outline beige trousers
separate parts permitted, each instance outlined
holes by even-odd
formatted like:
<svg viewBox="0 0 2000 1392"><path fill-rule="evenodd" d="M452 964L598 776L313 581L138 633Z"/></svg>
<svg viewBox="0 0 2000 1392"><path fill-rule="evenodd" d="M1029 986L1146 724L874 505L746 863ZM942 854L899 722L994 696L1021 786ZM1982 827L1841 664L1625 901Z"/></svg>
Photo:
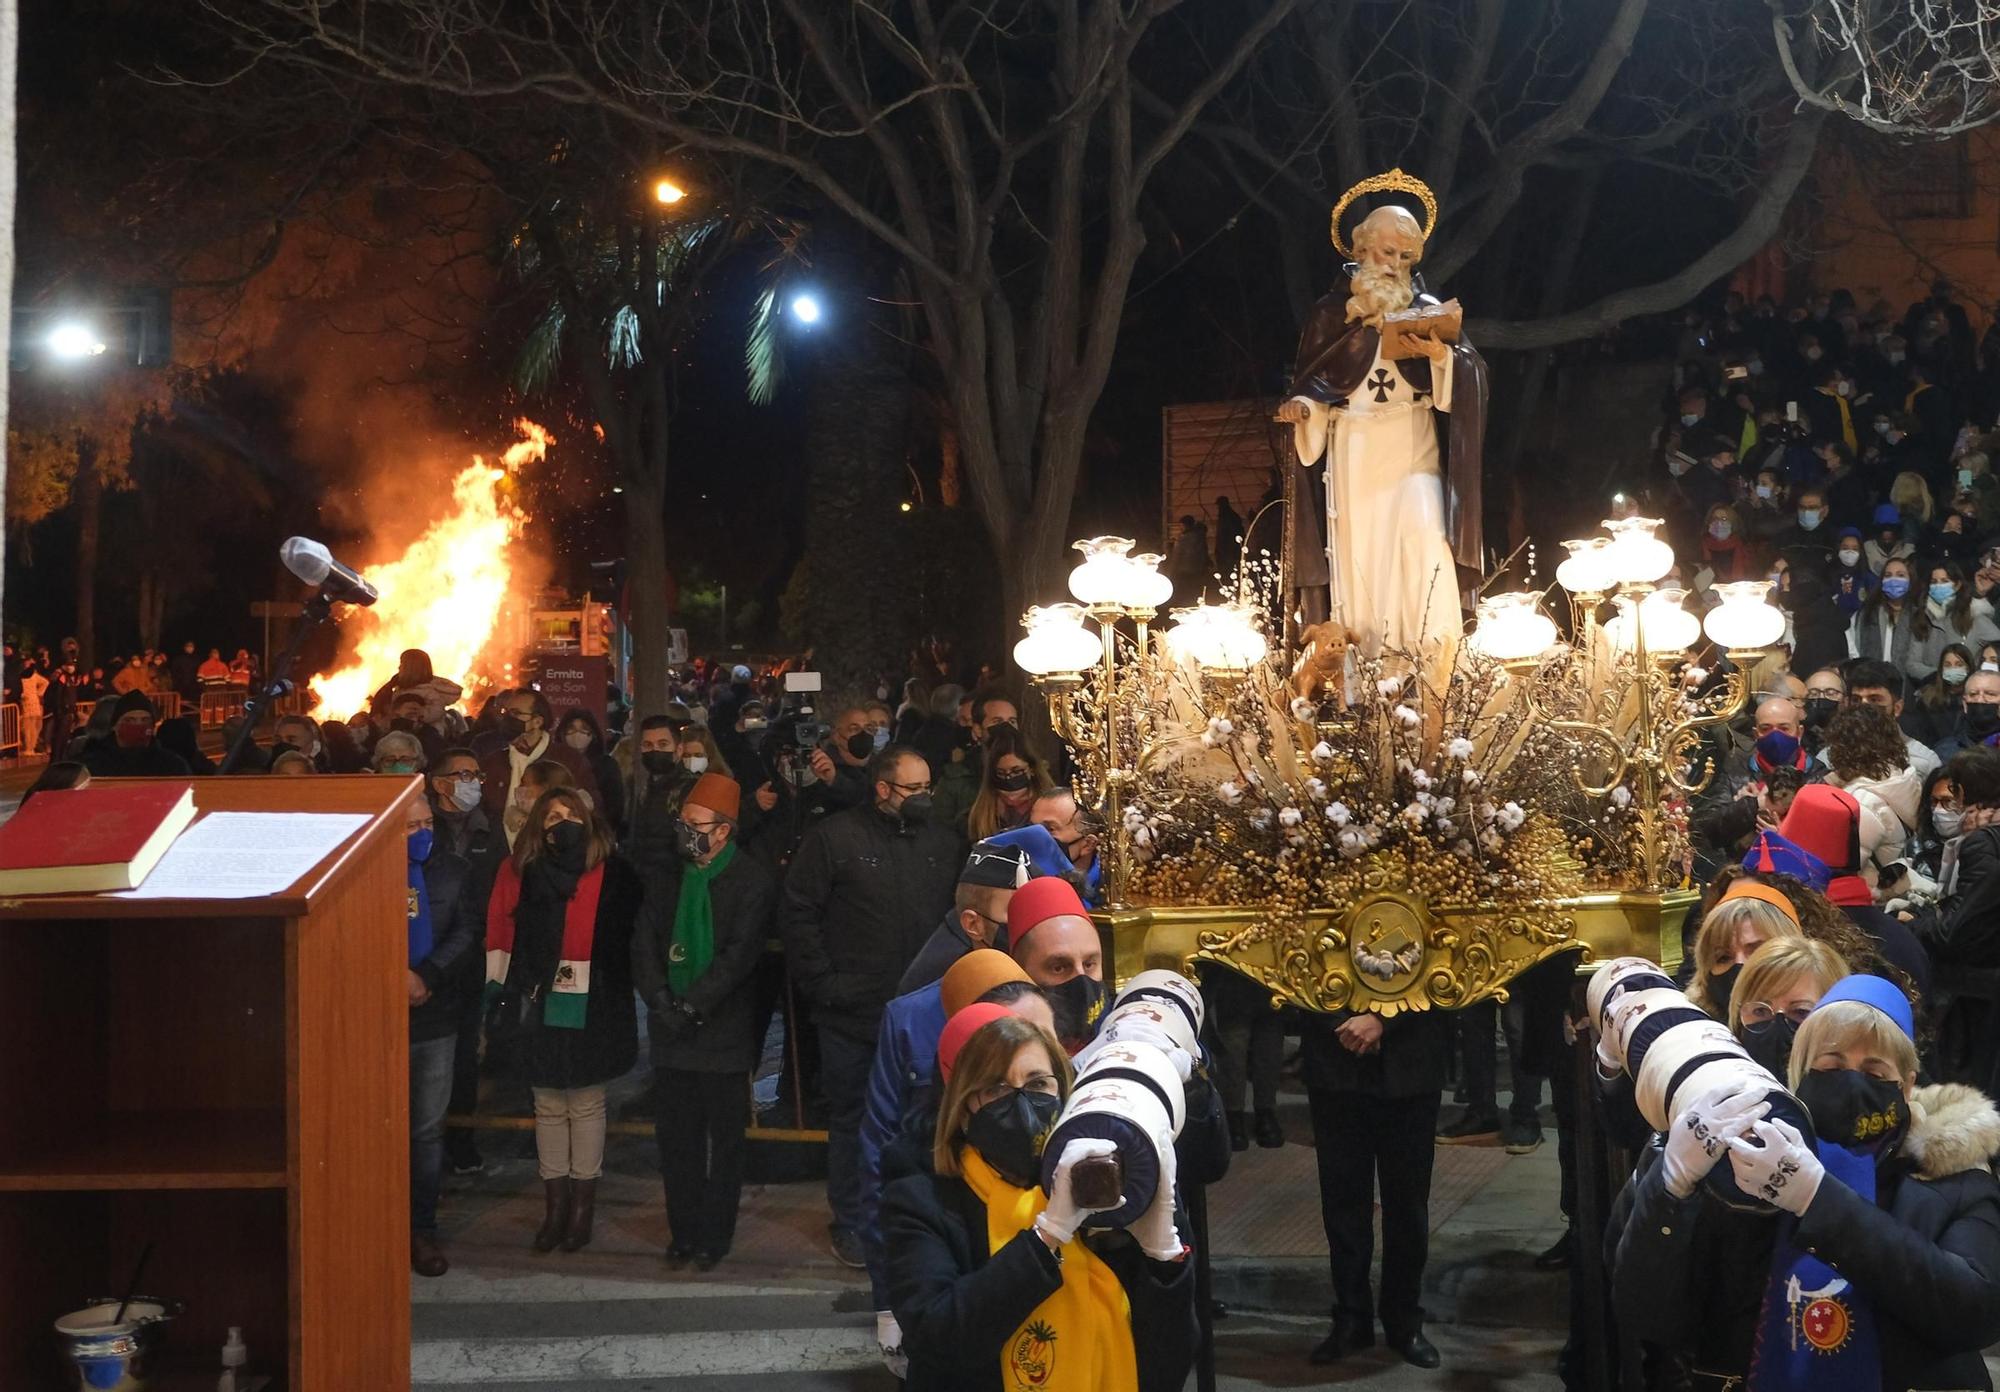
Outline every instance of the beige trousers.
<svg viewBox="0 0 2000 1392"><path fill-rule="evenodd" d="M577 1089L533 1088L536 1145L540 1177L545 1180L566 1177L590 1181L600 1177L606 1141L606 1090L603 1085Z"/></svg>

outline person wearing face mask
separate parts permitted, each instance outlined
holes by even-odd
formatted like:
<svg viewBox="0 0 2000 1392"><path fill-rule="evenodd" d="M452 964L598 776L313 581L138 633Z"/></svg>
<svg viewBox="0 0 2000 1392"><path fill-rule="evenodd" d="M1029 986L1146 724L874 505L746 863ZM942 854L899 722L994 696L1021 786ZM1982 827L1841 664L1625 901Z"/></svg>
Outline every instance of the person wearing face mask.
<svg viewBox="0 0 2000 1392"><path fill-rule="evenodd" d="M1727 1020L1731 997L1745 963L1758 948L1772 939L1804 937L1798 911L1781 891L1760 881L1741 875L1732 879L1702 921L1689 957L1691 971L1685 993L1692 1004L1718 1020Z"/></svg>
<svg viewBox="0 0 2000 1392"><path fill-rule="evenodd" d="M633 939L633 980L648 1011L657 1143L671 1233L665 1260L675 1270L691 1262L702 1272L715 1266L731 1249L740 1197L751 1074L760 1050L754 1027L754 974L774 920L778 884L767 867L735 844L742 790L732 780L714 773L702 775L682 804L677 864L650 886Z"/></svg>
<svg viewBox="0 0 2000 1392"><path fill-rule="evenodd" d="M486 818L482 805L478 757L467 747L444 750L429 771L426 792L433 812L435 840L439 851L465 861L468 870L462 895L473 910L474 949L465 955L452 988L459 1005L448 1115L470 1116L478 1110L479 1056L482 1011L481 986L484 971L482 934L485 908L504 853L504 837ZM445 1132L445 1158L455 1175L473 1175L485 1170L471 1127L454 1125Z"/></svg>
<svg viewBox="0 0 2000 1392"><path fill-rule="evenodd" d="M1005 725L1019 731L1019 710L1010 699L993 690L978 690L965 699L964 745L953 751L950 761L942 766L934 765L939 821L964 829L971 806L982 790L984 769L983 748L987 735Z"/></svg>
<svg viewBox="0 0 2000 1392"><path fill-rule="evenodd" d="M1850 657L1883 661L1899 674L1907 669L1914 639L1913 626L1922 603L1912 592L1914 583L1910 561L1893 557L1885 563L1876 588L1862 604L1848 627L1847 644Z"/></svg>
<svg viewBox="0 0 2000 1392"><path fill-rule="evenodd" d="M622 768L627 800L623 848L643 874L650 876L668 867L674 858L680 805L697 777L679 763L680 733L686 722L670 715L649 715L640 720L638 731L621 742L613 758L629 763L629 774Z"/></svg>
<svg viewBox="0 0 2000 1392"><path fill-rule="evenodd" d="M1614 1266L1613 1299L1621 1332L1689 1359L1697 1388L1738 1383L1771 1388L1870 1387L1905 1389L1992 1387L1979 1350L2000 1335L2000 1197L1989 1164L2000 1143L2000 1115L1983 1093L1960 1085L1919 1087L1910 1003L1891 982L1851 975L1834 984L1797 1031L1786 1076L1816 1136L1725 1098L1702 1098L1646 1156L1634 1180ZM1763 1201L1756 1212L1724 1207L1699 1180L1704 1172L1726 1162L1737 1188ZM1694 1113L1705 1107L1732 1120L1709 1127Z"/></svg>
<svg viewBox="0 0 2000 1392"><path fill-rule="evenodd" d="M981 787L966 815L965 832L976 842L1026 824L1034 799L1053 785L1045 765L1015 727L997 727L984 739Z"/></svg>
<svg viewBox="0 0 2000 1392"><path fill-rule="evenodd" d="M1915 545L1905 537L1902 510L1893 502L1885 502L1876 506L1872 515L1873 535L1864 542L1863 550L1866 563L1879 578L1889 561L1899 559L1908 562L1915 556Z"/></svg>
<svg viewBox="0 0 2000 1392"><path fill-rule="evenodd" d="M594 712L586 707L577 707L565 712L558 725L563 745L581 757L590 769L601 795L600 804L621 841L625 831L625 794L622 769L607 751L602 729Z"/></svg>
<svg viewBox="0 0 2000 1392"><path fill-rule="evenodd" d="M1778 769L1792 770L1808 780L1820 777L1818 769L1804 752L1801 706L1788 697L1774 696L1759 702L1754 713L1753 744L1730 755L1692 810L1690 829L1694 846L1706 870L1736 855L1764 823L1762 794L1772 773Z"/></svg>
<svg viewBox="0 0 2000 1392"><path fill-rule="evenodd" d="M445 1123L452 1089L457 1036L468 993L477 1002L477 982L465 980L464 965L477 960L481 903L469 893L472 869L464 859L436 845L433 812L428 801L418 796L409 801L406 819L408 933L406 983L409 1011L409 1074L412 1270L425 1277L443 1276L450 1266L438 1243L436 1210L441 1184Z"/></svg>
<svg viewBox="0 0 2000 1392"><path fill-rule="evenodd" d="M428 703L425 694L414 691L404 691L396 694L389 703L389 730L412 735L419 740L427 763L444 749L444 740L440 731L426 721Z"/></svg>
<svg viewBox="0 0 2000 1392"><path fill-rule="evenodd" d="M1807 678L1803 709L1804 727L1802 738L1810 752L1816 753L1823 742L1825 726L1847 697L1846 684L1839 670L1833 667L1822 667Z"/></svg>
<svg viewBox="0 0 2000 1392"><path fill-rule="evenodd" d="M1962 723L1964 690L1971 674L1972 656L1963 644L1949 644L1940 652L1938 669L1929 680L1920 685L1905 706L1900 719L1901 728L1911 737L1934 748L1957 730Z"/></svg>
<svg viewBox="0 0 2000 1392"><path fill-rule="evenodd" d="M400 731L388 731L376 741L370 764L373 773L395 776L406 776L422 772L427 763L421 743L415 735Z"/></svg>
<svg viewBox="0 0 2000 1392"><path fill-rule="evenodd" d="M1701 549L1702 564L1713 572L1717 583L1755 578L1759 571L1759 563L1748 545L1745 524L1734 507L1718 504L1709 510L1705 521Z"/></svg>
<svg viewBox="0 0 2000 1392"><path fill-rule="evenodd" d="M545 758L562 763L569 771L573 785L587 793L595 805L602 805L601 792L587 759L554 736L554 713L545 696L529 687L505 691L498 699L498 729L507 742L482 757L484 804L490 822L506 827L505 812L518 789L525 769ZM518 830L518 823L507 831L510 847Z"/></svg>
<svg viewBox="0 0 2000 1392"><path fill-rule="evenodd" d="M1961 751L1980 746L2000 733L2000 670L1989 671L1983 667L1970 673L1964 685L1963 706L1960 722L1954 731L1938 742L1935 749L1941 760L1947 762Z"/></svg>
<svg viewBox="0 0 2000 1392"><path fill-rule="evenodd" d="M287 715L279 719L274 730L276 746L284 746L297 751L308 759L316 772L326 773L335 771L319 725L309 717L301 715Z"/></svg>
<svg viewBox="0 0 2000 1392"><path fill-rule="evenodd" d="M1860 443L1854 420L1854 382L1836 362L1818 363L1813 374L1814 387L1802 404L1809 428L1814 438L1842 442L1850 452L1858 452Z"/></svg>
<svg viewBox="0 0 2000 1392"><path fill-rule="evenodd" d="M1072 885L1056 876L1033 879L1015 894L1009 913L1008 950L1030 978L1048 994L1055 1013L1057 1037L1072 1056L1095 1036L1109 999L1103 977L1102 939Z"/></svg>
<svg viewBox="0 0 2000 1392"><path fill-rule="evenodd" d="M532 1242L535 1251L578 1250L590 1242L606 1131L606 1084L626 1073L636 1058L637 1024L633 1002L632 937L644 891L639 876L615 850L609 826L578 789L556 788L539 796L494 885L486 920L489 1049L500 1054L503 1068L528 1084L533 1093L537 1162L545 1193L545 1214Z"/></svg>
<svg viewBox="0 0 2000 1392"><path fill-rule="evenodd" d="M1927 680L1936 670L1944 647L1958 643L1969 651L2000 636L2000 626L1993 621L1993 604L1976 596L1957 561L1938 560L1926 568L1927 584L1924 602L1913 607L1910 621L1911 641L1902 669L1915 681Z"/></svg>
<svg viewBox="0 0 2000 1392"><path fill-rule="evenodd" d="M1832 570L1835 529L1829 524L1825 492L1816 487L1807 487L1797 492L1792 525L1781 531L1772 541L1776 556L1792 568L1824 575Z"/></svg>
<svg viewBox="0 0 2000 1392"><path fill-rule="evenodd" d="M824 812L838 812L865 806L871 794L867 771L870 761L878 752L866 708L851 707L838 712L831 724L829 741L809 753L808 764L820 786L816 791L816 805Z"/></svg>
<svg viewBox="0 0 2000 1392"><path fill-rule="evenodd" d="M1727 1024L1752 1058L1779 1079L1787 1075L1793 1040L1800 1025L1834 983L1849 974L1849 966L1831 945L1806 937L1778 937L1761 944L1743 964L1728 1003Z"/></svg>
<svg viewBox="0 0 2000 1392"><path fill-rule="evenodd" d="M866 774L873 802L824 817L806 832L785 874L779 922L793 985L811 1003L821 1051L821 1085L829 1116L828 1188L830 1245L843 1264L864 1266L860 1237L859 1138L868 1075L881 1015L900 979L952 902L963 855L957 835L932 821L931 776L927 763L910 748L891 744L869 761Z"/></svg>
<svg viewBox="0 0 2000 1392"><path fill-rule="evenodd" d="M1833 569L1831 573L1834 603L1841 616L1842 625L1850 627L1852 620L1872 593L1877 583L1876 575L1866 565L1861 536L1858 527L1844 527L1837 535Z"/></svg>
<svg viewBox="0 0 2000 1392"><path fill-rule="evenodd" d="M120 695L111 709L111 738L88 746L79 759L94 777L190 777L190 768L184 759L157 744L155 737L157 718L152 702L144 693L134 690Z"/></svg>
<svg viewBox="0 0 2000 1392"><path fill-rule="evenodd" d="M931 1172L898 1178L884 1193L884 1229L890 1300L902 1334L910 1392L979 1392L1029 1386L1061 1392L1116 1388L1168 1392L1186 1382L1197 1342L1194 1270L1174 1206L1172 1146L1162 1146L1162 1178L1153 1205L1126 1230L1083 1233L1094 1210L1078 1202L1070 1180L1077 1164L1110 1151L1108 1141L1071 1140L1056 1165L1048 1194L1039 1189L1040 1147L1074 1083L1070 1064L1041 1029L994 1006L976 1005L952 1019L940 1044L939 1061L945 1084L932 1145Z"/></svg>

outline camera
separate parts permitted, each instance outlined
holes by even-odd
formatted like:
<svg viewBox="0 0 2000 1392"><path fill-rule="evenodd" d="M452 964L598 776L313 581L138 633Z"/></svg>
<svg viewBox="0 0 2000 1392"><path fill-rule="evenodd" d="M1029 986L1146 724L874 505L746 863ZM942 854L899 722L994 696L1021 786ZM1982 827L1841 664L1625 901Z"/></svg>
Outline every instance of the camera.
<svg viewBox="0 0 2000 1392"><path fill-rule="evenodd" d="M816 716L816 697L823 685L821 674L813 672L787 672L784 679L784 691L778 720L772 726L777 747L782 751L809 753L830 738L830 727Z"/></svg>

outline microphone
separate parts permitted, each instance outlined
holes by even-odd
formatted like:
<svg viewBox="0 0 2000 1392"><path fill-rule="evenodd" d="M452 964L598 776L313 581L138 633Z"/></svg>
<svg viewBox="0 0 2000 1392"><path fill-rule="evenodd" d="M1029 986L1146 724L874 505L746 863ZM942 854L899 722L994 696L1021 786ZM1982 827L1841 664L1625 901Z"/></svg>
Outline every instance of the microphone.
<svg viewBox="0 0 2000 1392"><path fill-rule="evenodd" d="M319 587L326 598L363 606L373 605L379 597L377 590L358 573L334 559L327 546L299 535L285 540L280 549L281 561L292 574L307 584Z"/></svg>

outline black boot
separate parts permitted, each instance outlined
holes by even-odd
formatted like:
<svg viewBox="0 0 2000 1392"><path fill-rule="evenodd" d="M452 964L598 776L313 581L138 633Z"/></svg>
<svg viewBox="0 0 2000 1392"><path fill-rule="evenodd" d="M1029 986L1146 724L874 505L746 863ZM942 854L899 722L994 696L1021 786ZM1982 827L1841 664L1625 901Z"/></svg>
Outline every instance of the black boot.
<svg viewBox="0 0 2000 1392"><path fill-rule="evenodd" d="M1285 1140L1283 1127L1274 1108L1260 1108L1255 1111L1253 1134L1258 1146L1262 1148L1281 1148Z"/></svg>
<svg viewBox="0 0 2000 1392"><path fill-rule="evenodd" d="M1246 1151L1250 1146L1249 1115L1242 1111L1231 1111L1226 1114L1232 1150L1237 1152Z"/></svg>
<svg viewBox="0 0 2000 1392"><path fill-rule="evenodd" d="M574 1194L574 1204L566 1234L561 1245L565 1252L579 1251L591 1241L594 1215L595 1179L572 1179L570 1183Z"/></svg>
<svg viewBox="0 0 2000 1392"><path fill-rule="evenodd" d="M545 1217L533 1240L534 1251L545 1253L551 1251L562 1242L569 1226L572 1207L571 1180L566 1176L545 1180Z"/></svg>
<svg viewBox="0 0 2000 1392"><path fill-rule="evenodd" d="M1339 1361L1346 1353L1372 1348L1376 1342L1373 1321L1362 1321L1336 1312L1334 1317L1332 1331L1309 1353L1309 1361L1319 1366Z"/></svg>

